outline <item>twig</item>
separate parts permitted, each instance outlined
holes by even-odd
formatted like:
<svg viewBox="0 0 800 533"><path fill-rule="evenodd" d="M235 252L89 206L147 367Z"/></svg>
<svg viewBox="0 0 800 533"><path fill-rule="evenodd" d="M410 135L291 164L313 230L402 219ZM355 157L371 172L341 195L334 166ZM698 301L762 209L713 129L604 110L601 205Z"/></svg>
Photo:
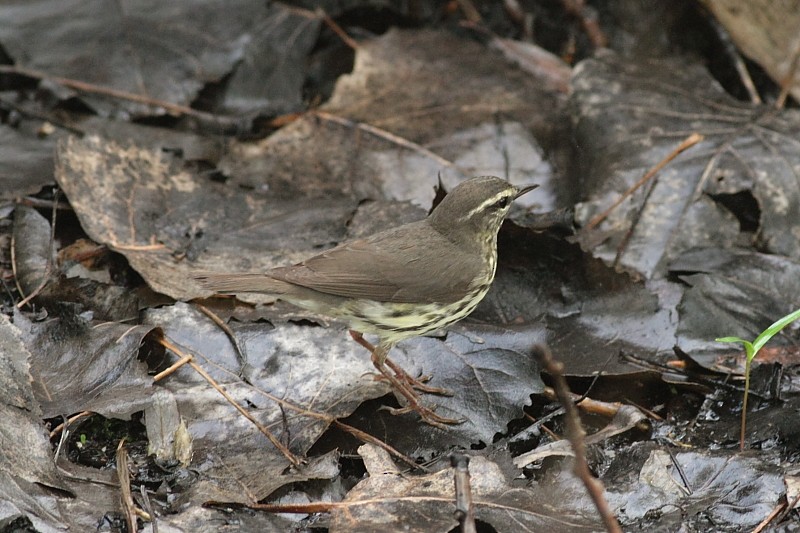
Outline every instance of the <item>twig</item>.
<svg viewBox="0 0 800 533"><path fill-rule="evenodd" d="M298 466L306 461L293 453L284 445L262 424L246 410L229 394L199 365L194 361L192 356L186 353L167 339L163 338L158 342L166 348L174 353L183 360L188 358L187 363L199 374L239 412L259 429L267 438L293 465Z"/></svg>
<svg viewBox="0 0 800 533"><path fill-rule="evenodd" d="M599 25L596 12L593 8L585 6L585 0L562 0L562 4L566 12L574 16L579 19L582 28L595 48L603 48L607 46L608 40Z"/></svg>
<svg viewBox="0 0 800 533"><path fill-rule="evenodd" d="M57 216L58 197L60 191L56 186L54 194L54 199L51 212L52 222L51 222L48 253L45 271L39 285L27 296L17 303L17 308L20 309L27 304L42 291L47 284L53 269L52 259L55 253L55 232ZM20 295L25 295L17 279L15 248L16 242L12 233L11 246L11 251L12 269Z"/></svg>
<svg viewBox="0 0 800 533"><path fill-rule="evenodd" d="M681 153L687 149L703 140L703 136L697 133L694 133L689 136L669 154L657 164L645 173L646 174L620 196L620 198L604 211L591 219L584 229L587 231L592 229L598 225L609 216L608 215L639 188L652 178L671 161Z"/></svg>
<svg viewBox="0 0 800 533"><path fill-rule="evenodd" d="M210 508L235 509L246 509L257 510L272 513L291 513L304 514L329 513L334 509L340 508L347 509L353 505L349 502L313 502L305 504L247 504L235 502L212 501L204 502L203 507Z"/></svg>
<svg viewBox="0 0 800 533"><path fill-rule="evenodd" d="M780 513L775 520L776 524L782 522L790 512L795 509L800 501L800 493L790 502L788 504Z"/></svg>
<svg viewBox="0 0 800 533"><path fill-rule="evenodd" d="M136 506L132 496L130 482L128 464L128 456L124 445L125 439L123 438L119 443L116 452L116 468L118 481L121 494L121 503L126 520L128 531L133 532L137 531L136 520Z"/></svg>
<svg viewBox="0 0 800 533"><path fill-rule="evenodd" d="M173 114L180 115L187 115L207 118L209 115L188 107L136 94L73 79L53 76L41 71L13 65L0 65L0 73L16 74L40 80L47 80L81 92L102 95L155 107L160 107Z"/></svg>
<svg viewBox="0 0 800 533"><path fill-rule="evenodd" d="M142 506L147 514L150 518L150 522L152 530L151 533L158 533L158 521L156 515L153 511L151 503L149 497L146 485L141 483L140 487L140 491Z"/></svg>
<svg viewBox="0 0 800 533"><path fill-rule="evenodd" d="M356 51L359 47L358 43L347 34L322 8L318 8L315 12L317 16L321 17L325 24L349 47Z"/></svg>
<svg viewBox="0 0 800 533"><path fill-rule="evenodd" d="M475 512L472 497L470 481L470 475L468 467L469 463L469 457L460 453L455 453L450 456L451 465L454 469L454 479L456 498L456 510L455 515L460 524L462 533L477 533L475 518Z"/></svg>
<svg viewBox="0 0 800 533"><path fill-rule="evenodd" d="M196 119L199 124L217 131L237 133L243 128L243 123L249 118L229 115L218 115L193 109L193 108L141 95L77 80L50 75L41 71L13 65L0 65L0 73L16 74L40 80L46 80L72 89L82 93L94 94L163 109L173 116L187 116Z"/></svg>
<svg viewBox="0 0 800 533"><path fill-rule="evenodd" d="M418 469L427 473L431 471L423 465L417 464L414 460L397 450L392 446L369 434L359 429L344 423L332 417L329 417L333 425L354 436L363 442L373 444L385 450L390 454L395 456L407 464L413 469Z"/></svg>
<svg viewBox="0 0 800 533"><path fill-rule="evenodd" d="M216 314L202 304L195 303L194 305L204 314L214 322L228 337L232 344L242 366L247 365L247 357L244 349L239 342L237 337L228 325ZM242 375L242 379L246 380Z"/></svg>
<svg viewBox="0 0 800 533"><path fill-rule="evenodd" d="M189 354L182 357L168 368L157 374L153 378L153 382L158 382L172 374L192 360L193 356Z"/></svg>
<svg viewBox="0 0 800 533"><path fill-rule="evenodd" d="M482 22L482 18L480 14L471 0L456 0L465 16L471 23L478 23Z"/></svg>
<svg viewBox="0 0 800 533"><path fill-rule="evenodd" d="M751 103L758 105L763 104L760 96L742 58L724 27L719 23L715 17L709 17L708 19L726 53L732 61L737 72L744 87L748 93Z"/></svg>
<svg viewBox="0 0 800 533"><path fill-rule="evenodd" d="M575 456L574 472L583 482L601 517L607 530L611 533L622 533L622 529L613 515L603 494L604 490L602 483L591 475L586 459L584 438L585 432L581 424L579 416L570 396L570 392L563 374L563 364L553 359L549 349L544 346L538 345L533 347L533 353L542 366L552 377L556 393L566 412L567 436L573 449Z"/></svg>
<svg viewBox="0 0 800 533"><path fill-rule="evenodd" d="M569 396L572 404L587 412L600 415L609 418L613 418L617 413L623 404L616 402L605 402L586 397L570 392ZM550 401L559 401L560 399L556 390L550 387L545 387L541 394Z"/></svg>
<svg viewBox="0 0 800 533"><path fill-rule="evenodd" d="M769 526L772 521L775 520L778 515L785 509L786 503L783 503L776 506L756 527L751 533L759 533Z"/></svg>
<svg viewBox="0 0 800 533"><path fill-rule="evenodd" d="M318 110L314 110L310 115L326 121L335 123L350 128L358 129L407 149L417 152L424 156L432 159L441 165L450 168L455 168L454 163L419 145L382 129L363 122L358 122L326 112Z"/></svg>
<svg viewBox="0 0 800 533"><path fill-rule="evenodd" d="M624 360L639 367L662 373L671 372L679 373L684 376L690 377L692 382L707 386L713 389L720 389L737 393L743 393L745 387L726 382L731 376L731 374L724 374L724 380L704 378L696 373L690 373L684 370L666 365L654 363L640 358L630 353L623 353L622 357ZM768 397L761 393L751 391L751 395L762 401L769 401ZM715 371L714 374L720 374L720 372Z"/></svg>
<svg viewBox="0 0 800 533"><path fill-rule="evenodd" d="M782 109L794 84L794 81L800 61L800 42L799 40L797 46L792 56L792 60L788 72L782 81L781 79L781 91L778 98L775 103L775 107L778 109Z"/></svg>
<svg viewBox="0 0 800 533"><path fill-rule="evenodd" d="M91 411L84 411L70 417L50 431L49 436L51 439L60 433L65 428L82 418L90 416L93 414Z"/></svg>
<svg viewBox="0 0 800 533"><path fill-rule="evenodd" d="M683 484L687 496L691 496L693 493L693 489L681 465L670 448L665 446L666 451L670 457L672 463L679 475Z"/></svg>

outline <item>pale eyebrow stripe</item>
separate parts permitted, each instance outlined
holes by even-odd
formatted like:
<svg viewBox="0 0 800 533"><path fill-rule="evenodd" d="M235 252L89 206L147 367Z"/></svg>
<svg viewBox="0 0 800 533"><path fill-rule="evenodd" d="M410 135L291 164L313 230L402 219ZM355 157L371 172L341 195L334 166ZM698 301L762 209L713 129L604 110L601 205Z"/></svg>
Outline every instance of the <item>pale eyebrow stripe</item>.
<svg viewBox="0 0 800 533"><path fill-rule="evenodd" d="M492 197L491 197L475 208L471 210L465 215L459 218L459 220L465 220L471 217L476 213L482 210L486 207L493 204L506 197L510 196L511 191L507 190L499 193Z"/></svg>

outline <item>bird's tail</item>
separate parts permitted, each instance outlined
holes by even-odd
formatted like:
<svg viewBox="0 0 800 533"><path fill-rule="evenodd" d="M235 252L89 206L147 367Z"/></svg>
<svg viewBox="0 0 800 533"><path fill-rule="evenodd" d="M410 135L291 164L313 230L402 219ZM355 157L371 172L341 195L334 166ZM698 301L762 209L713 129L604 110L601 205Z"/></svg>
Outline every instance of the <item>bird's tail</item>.
<svg viewBox="0 0 800 533"><path fill-rule="evenodd" d="M285 293L290 284L270 277L264 274L252 273L224 274L214 273L195 274L194 278L202 288L217 293L226 294L244 292L256 292L279 296Z"/></svg>

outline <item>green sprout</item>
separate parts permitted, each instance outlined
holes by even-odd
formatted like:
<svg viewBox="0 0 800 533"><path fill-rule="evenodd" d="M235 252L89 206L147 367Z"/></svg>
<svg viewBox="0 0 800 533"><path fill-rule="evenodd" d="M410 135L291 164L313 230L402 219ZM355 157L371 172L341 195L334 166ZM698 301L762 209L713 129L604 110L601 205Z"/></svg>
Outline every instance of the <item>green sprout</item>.
<svg viewBox="0 0 800 533"><path fill-rule="evenodd" d="M736 337L725 337L714 339L718 342L733 343L739 343L743 344L746 353L745 374L745 383L740 434L740 450L744 450L747 407L749 388L751 363L763 346L785 327L792 322L800 318L800 309L799 309L779 319L759 334L757 338L752 342Z"/></svg>

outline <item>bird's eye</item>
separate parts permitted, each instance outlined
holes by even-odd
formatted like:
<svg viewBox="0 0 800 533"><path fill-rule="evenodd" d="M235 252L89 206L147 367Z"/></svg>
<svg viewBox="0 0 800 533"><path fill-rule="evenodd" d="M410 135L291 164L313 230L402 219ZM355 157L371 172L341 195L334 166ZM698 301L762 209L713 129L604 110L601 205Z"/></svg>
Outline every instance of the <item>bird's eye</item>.
<svg viewBox="0 0 800 533"><path fill-rule="evenodd" d="M506 208L509 204L510 203L510 199L509 197L505 197L493 204L492 207L498 209L502 209Z"/></svg>

